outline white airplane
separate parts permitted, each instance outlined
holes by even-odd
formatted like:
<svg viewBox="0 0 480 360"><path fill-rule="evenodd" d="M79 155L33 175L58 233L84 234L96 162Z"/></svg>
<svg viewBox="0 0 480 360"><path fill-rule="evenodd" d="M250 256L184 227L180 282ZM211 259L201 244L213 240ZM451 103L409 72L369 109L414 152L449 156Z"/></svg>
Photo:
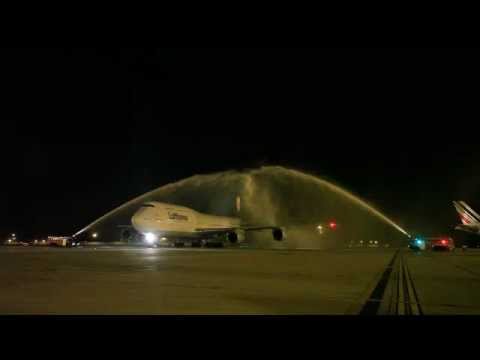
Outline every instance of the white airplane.
<svg viewBox="0 0 480 360"><path fill-rule="evenodd" d="M198 247L202 245L223 245L225 241L235 244L245 241L245 232L250 231L272 230L272 235L274 240L280 241L284 239L284 232L280 227L274 226L254 226L242 225L239 218L231 217L224 217L204 214L189 208L181 206L153 201L143 204L141 207L134 215L131 220L134 229L143 235L144 241L151 246L155 246L163 242L173 243L177 247L184 246L185 241L191 241L192 246ZM237 210L239 210L239 202L237 198Z"/></svg>
<svg viewBox="0 0 480 360"><path fill-rule="evenodd" d="M467 204L463 201L452 201L455 207L460 216L462 224L457 225L455 228L457 230L463 231L471 233L480 234L480 216Z"/></svg>

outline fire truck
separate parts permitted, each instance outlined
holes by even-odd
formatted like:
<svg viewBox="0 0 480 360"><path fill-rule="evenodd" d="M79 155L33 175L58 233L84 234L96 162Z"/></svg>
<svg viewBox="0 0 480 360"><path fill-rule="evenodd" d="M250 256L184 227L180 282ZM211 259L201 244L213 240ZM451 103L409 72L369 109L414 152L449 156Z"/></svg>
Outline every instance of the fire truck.
<svg viewBox="0 0 480 360"><path fill-rule="evenodd" d="M450 237L430 237L432 238L427 238L427 248L433 251L453 251L455 248L454 240Z"/></svg>
<svg viewBox="0 0 480 360"><path fill-rule="evenodd" d="M453 251L455 247L454 240L450 237L442 236L440 237L426 237L428 238L417 237L413 239L409 242L409 248L415 251L423 251L427 250L436 251Z"/></svg>
<svg viewBox="0 0 480 360"><path fill-rule="evenodd" d="M73 239L71 237L59 236L49 236L47 239L47 244L48 246L61 247L73 247L74 245Z"/></svg>

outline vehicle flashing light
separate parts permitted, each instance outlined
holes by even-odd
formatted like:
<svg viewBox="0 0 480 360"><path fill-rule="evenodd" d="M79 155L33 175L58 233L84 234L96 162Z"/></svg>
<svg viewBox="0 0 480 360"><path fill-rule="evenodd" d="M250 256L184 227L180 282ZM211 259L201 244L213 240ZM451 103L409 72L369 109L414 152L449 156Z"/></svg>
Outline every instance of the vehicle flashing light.
<svg viewBox="0 0 480 360"><path fill-rule="evenodd" d="M323 233L323 226L322 225L318 225L317 228L318 233L321 234Z"/></svg>

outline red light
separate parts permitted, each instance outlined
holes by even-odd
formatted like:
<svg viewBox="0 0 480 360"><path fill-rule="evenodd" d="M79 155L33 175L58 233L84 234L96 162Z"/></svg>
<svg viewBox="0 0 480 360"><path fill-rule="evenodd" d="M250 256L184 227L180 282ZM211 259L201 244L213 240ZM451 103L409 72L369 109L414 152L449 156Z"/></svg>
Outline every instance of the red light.
<svg viewBox="0 0 480 360"><path fill-rule="evenodd" d="M334 222L331 222L330 221L329 226L331 229L335 229L337 226L338 225Z"/></svg>
<svg viewBox="0 0 480 360"><path fill-rule="evenodd" d="M445 239L441 240L441 243L445 245L446 243L447 245L447 240L443 240Z"/></svg>

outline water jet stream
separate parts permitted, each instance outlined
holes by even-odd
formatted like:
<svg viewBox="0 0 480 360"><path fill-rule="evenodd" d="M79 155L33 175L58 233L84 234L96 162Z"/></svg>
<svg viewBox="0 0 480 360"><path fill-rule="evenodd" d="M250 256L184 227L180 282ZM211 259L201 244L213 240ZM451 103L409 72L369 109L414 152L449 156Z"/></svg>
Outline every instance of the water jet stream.
<svg viewBox="0 0 480 360"><path fill-rule="evenodd" d="M335 210L338 214L354 220L355 224L362 226L368 222L360 210L364 211L408 237L409 235L405 230L385 215L363 200L342 188L318 177L294 170L278 166L267 166L246 171L229 171L204 175L196 175L177 182L168 184L133 199L107 213L80 230L74 235L76 236L122 213L131 216L142 203L154 200L163 201L190 207L200 211L219 215L238 216L247 221L282 226L294 221L295 217L302 220L304 224L317 222L327 214L332 214ZM235 200L238 195L242 198L242 210L240 215L236 213L236 204ZM128 216L124 221L130 221ZM309 224L308 231L312 228Z"/></svg>

